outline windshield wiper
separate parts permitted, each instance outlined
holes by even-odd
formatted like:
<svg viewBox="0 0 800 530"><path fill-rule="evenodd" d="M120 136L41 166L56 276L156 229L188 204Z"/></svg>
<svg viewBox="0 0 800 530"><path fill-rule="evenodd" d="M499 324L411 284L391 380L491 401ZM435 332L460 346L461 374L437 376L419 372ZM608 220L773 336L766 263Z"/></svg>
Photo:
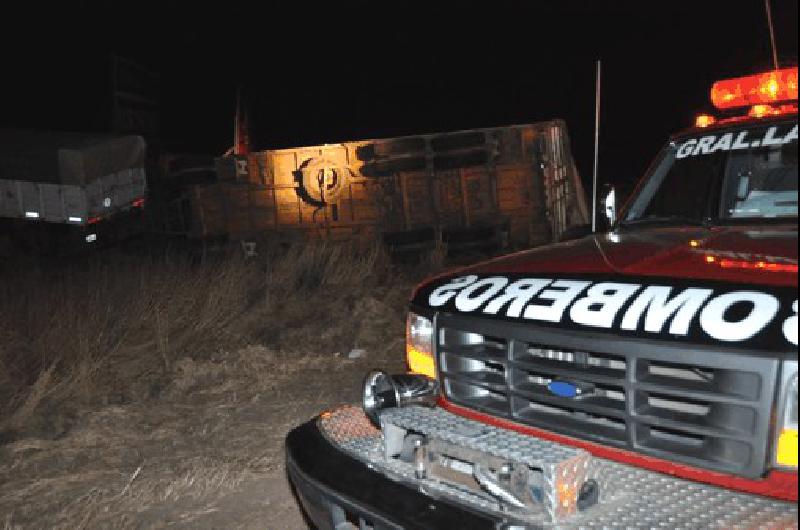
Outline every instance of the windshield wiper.
<svg viewBox="0 0 800 530"><path fill-rule="evenodd" d="M703 219L703 220L691 217L679 215L651 215L631 220L624 220L620 222L620 226L630 226L654 224L671 224L678 225L701 226L709 226L710 223L708 219Z"/></svg>

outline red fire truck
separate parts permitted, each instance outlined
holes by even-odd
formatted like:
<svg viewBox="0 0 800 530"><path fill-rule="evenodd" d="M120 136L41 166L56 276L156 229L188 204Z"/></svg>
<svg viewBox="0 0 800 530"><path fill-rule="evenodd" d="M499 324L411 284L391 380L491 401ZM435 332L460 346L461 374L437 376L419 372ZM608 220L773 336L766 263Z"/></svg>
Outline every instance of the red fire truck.
<svg viewBox="0 0 800 530"><path fill-rule="evenodd" d="M416 288L408 309L406 354L409 374L391 375L375 370L365 378L362 405L335 408L292 431L287 438L287 470L309 518L320 528L797 528L798 430L797 67L716 82L710 94L718 116L701 116L694 127L671 138L615 220L613 201L609 201L609 231L507 256L432 278Z"/></svg>

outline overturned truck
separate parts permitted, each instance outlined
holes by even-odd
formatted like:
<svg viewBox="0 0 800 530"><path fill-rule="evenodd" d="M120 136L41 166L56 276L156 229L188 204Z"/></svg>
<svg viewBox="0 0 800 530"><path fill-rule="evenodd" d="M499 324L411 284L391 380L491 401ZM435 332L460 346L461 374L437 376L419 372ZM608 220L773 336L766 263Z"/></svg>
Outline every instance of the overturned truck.
<svg viewBox="0 0 800 530"><path fill-rule="evenodd" d="M395 250L417 250L443 243L450 249L481 247L525 247L558 240L567 230L589 222L583 187L571 156L566 128L561 120L540 123L282 149L253 152L245 156L217 158L217 182L190 187L185 198L191 212L188 232L191 237L206 239L220 236L238 240L256 239L266 234L294 237L329 238L335 240L381 238Z"/></svg>

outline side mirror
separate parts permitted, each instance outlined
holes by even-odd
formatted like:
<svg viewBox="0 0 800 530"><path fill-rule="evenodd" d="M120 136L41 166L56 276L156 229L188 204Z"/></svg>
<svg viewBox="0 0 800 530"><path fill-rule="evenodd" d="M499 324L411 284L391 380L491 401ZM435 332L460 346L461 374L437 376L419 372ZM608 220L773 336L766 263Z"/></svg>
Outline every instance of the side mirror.
<svg viewBox="0 0 800 530"><path fill-rule="evenodd" d="M616 220L617 214L617 205L615 188L612 185L609 190L604 199L604 212L605 216L608 221L609 226L613 226Z"/></svg>

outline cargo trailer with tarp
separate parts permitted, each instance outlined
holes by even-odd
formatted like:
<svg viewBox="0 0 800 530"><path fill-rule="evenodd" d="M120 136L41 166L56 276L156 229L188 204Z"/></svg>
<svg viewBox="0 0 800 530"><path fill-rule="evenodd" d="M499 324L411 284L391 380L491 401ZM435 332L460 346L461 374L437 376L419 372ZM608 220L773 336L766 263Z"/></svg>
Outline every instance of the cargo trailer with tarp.
<svg viewBox="0 0 800 530"><path fill-rule="evenodd" d="M98 135L78 133L26 131L7 131L0 131L0 219L6 236L22 246L38 250L68 250L76 245L101 242L104 238L113 239L144 231L145 226L142 213L146 194L145 158L146 148L143 137L134 135Z"/></svg>
<svg viewBox="0 0 800 530"><path fill-rule="evenodd" d="M590 222L583 187L571 156L566 126L561 120L547 122L282 149L268 150L216 159L218 182L189 187L186 191L191 217L187 233L196 238L226 237L239 240L256 239L267 234L342 240L380 238L396 249L426 248L442 242L449 248L531 246L560 239L569 230Z"/></svg>

